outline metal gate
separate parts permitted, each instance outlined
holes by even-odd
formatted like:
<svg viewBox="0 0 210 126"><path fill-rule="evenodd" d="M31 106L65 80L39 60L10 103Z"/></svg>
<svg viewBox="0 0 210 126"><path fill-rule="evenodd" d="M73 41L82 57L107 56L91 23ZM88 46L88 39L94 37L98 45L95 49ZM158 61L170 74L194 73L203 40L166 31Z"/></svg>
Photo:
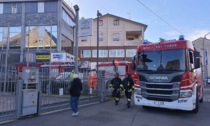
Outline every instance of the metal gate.
<svg viewBox="0 0 210 126"><path fill-rule="evenodd" d="M69 99L70 97L69 93L70 83L70 73L72 72L66 72L60 73L53 78L50 79L49 76L43 75L42 74L47 73L49 73L45 71L42 72L41 77L41 99L41 113L49 112L52 111L56 111L62 109L69 109L70 105ZM79 105L81 106L94 103L99 102L106 100L110 98L110 92L109 92L104 79L101 74L101 76L99 80L99 83L95 89L93 87L89 87L88 82L88 77L89 71L85 70L80 70L79 73L79 78L82 80L83 84L83 89L81 93Z"/></svg>
<svg viewBox="0 0 210 126"><path fill-rule="evenodd" d="M16 70L15 64L13 63L19 62L19 54L16 52L9 52L4 51L0 52L0 122L9 120L17 118L16 117L16 85L18 78L18 73Z"/></svg>
<svg viewBox="0 0 210 126"><path fill-rule="evenodd" d="M16 99L20 99L18 94L22 93L19 87L18 88L22 73L16 69L16 64L20 63L19 60L20 54L17 52L8 51L10 52L0 51L0 123L10 120L17 119L19 114L19 104L20 102ZM69 77L70 71L65 71L64 73L60 73L51 78L45 73L50 73L50 71L44 70L40 68L39 71L40 80L39 78L40 85L39 106L38 111L39 109L39 114L45 114L43 113L66 109L70 109L70 101L69 103L70 94L69 96L70 79ZM88 81L88 76L90 71L82 69L79 72L79 76L83 83L83 90L81 94L80 101L79 105L81 106L98 102L102 102L110 98L110 92L105 79L102 72L99 73L98 82L96 88L89 86Z"/></svg>

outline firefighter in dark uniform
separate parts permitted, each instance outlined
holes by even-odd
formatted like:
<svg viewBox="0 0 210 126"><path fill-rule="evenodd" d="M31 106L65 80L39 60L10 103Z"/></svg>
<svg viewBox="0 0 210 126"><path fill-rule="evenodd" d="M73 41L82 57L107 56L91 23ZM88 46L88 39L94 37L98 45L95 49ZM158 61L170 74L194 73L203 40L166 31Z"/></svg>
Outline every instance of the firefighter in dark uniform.
<svg viewBox="0 0 210 126"><path fill-rule="evenodd" d="M120 98L120 92L123 88L122 81L120 77L119 79L119 75L120 74L116 73L114 78L111 80L111 84L108 86L113 89L112 96L113 97L115 101L115 105L118 105Z"/></svg>
<svg viewBox="0 0 210 126"><path fill-rule="evenodd" d="M131 97L134 90L134 83L133 79L132 79L130 74L128 72L127 74L126 72L125 77L122 82L123 84L124 89L125 91L125 95L127 99L127 104L126 104L128 108L130 107Z"/></svg>

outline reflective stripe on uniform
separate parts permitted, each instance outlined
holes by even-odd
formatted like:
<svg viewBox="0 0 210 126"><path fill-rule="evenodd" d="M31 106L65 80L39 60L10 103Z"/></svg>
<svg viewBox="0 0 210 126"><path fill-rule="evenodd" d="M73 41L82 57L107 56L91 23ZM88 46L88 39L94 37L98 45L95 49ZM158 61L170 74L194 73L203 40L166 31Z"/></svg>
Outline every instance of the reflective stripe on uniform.
<svg viewBox="0 0 210 126"><path fill-rule="evenodd" d="M131 89L127 92L132 92L132 89Z"/></svg>
<svg viewBox="0 0 210 126"><path fill-rule="evenodd" d="M109 88L112 88L112 84L109 84Z"/></svg>
<svg viewBox="0 0 210 126"><path fill-rule="evenodd" d="M119 101L119 98L115 98L116 101Z"/></svg>
<svg viewBox="0 0 210 126"><path fill-rule="evenodd" d="M131 99L126 99L129 101L131 101Z"/></svg>

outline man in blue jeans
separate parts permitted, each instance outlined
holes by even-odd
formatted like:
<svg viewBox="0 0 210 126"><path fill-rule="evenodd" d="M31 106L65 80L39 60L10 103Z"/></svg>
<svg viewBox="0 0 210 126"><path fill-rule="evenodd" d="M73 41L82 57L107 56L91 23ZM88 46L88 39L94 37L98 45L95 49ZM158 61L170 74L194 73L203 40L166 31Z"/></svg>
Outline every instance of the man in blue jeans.
<svg viewBox="0 0 210 126"><path fill-rule="evenodd" d="M80 113L78 112L78 108L80 93L82 90L82 84L81 79L79 79L77 74L74 74L74 78L72 82L71 81L71 86L69 91L71 96L70 99L70 103L72 110L73 111L72 116L76 116Z"/></svg>

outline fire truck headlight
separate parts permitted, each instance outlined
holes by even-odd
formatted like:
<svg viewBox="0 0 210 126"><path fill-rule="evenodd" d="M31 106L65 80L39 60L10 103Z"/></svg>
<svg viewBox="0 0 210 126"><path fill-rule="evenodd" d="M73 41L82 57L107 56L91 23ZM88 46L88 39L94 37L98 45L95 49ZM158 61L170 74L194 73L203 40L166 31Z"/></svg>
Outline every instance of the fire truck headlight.
<svg viewBox="0 0 210 126"><path fill-rule="evenodd" d="M179 98L187 98L192 96L192 91L186 91L184 92L180 92L180 94Z"/></svg>
<svg viewBox="0 0 210 126"><path fill-rule="evenodd" d="M139 89L134 89L134 93L138 95L141 95L141 90Z"/></svg>

